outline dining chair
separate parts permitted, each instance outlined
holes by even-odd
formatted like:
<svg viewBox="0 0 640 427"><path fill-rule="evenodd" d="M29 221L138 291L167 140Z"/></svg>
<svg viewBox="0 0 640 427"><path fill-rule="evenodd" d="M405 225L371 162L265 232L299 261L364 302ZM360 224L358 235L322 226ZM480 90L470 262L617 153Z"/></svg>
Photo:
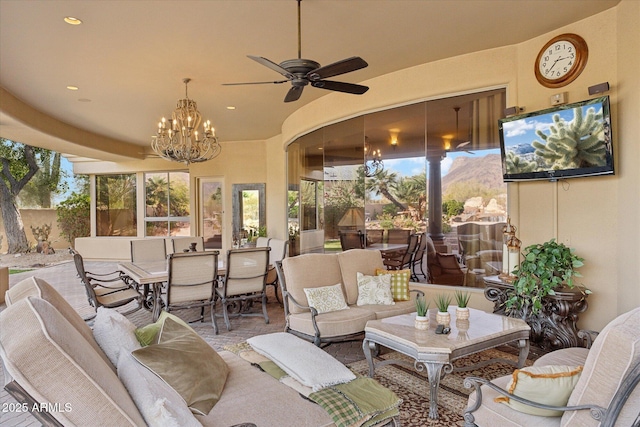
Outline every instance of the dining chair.
<svg viewBox="0 0 640 427"><path fill-rule="evenodd" d="M424 277L425 280L427 280L427 275L424 271L423 261L428 239L427 233L419 233L419 243L417 248L413 256L412 263L411 261L412 280L419 281L418 274ZM417 272L419 268L420 273Z"/></svg>
<svg viewBox="0 0 640 427"><path fill-rule="evenodd" d="M266 286L274 286L274 293L277 301L281 304L282 302L278 294L279 283L277 273L275 266L277 261L282 261L288 254L289 241L286 240L271 238L268 245L271 249L269 253L269 267L266 280Z"/></svg>
<svg viewBox="0 0 640 427"><path fill-rule="evenodd" d="M410 235L412 234L412 229L388 229L387 232L387 243L392 244L404 244L408 243Z"/></svg>
<svg viewBox="0 0 640 427"><path fill-rule="evenodd" d="M438 253L432 240L429 236L425 236L427 240L426 253L427 257L428 283L432 283L446 285L463 286L465 281L465 271L458 261L457 255Z"/></svg>
<svg viewBox="0 0 640 427"><path fill-rule="evenodd" d="M232 314L236 316L260 316L260 313L248 312L253 301L261 299L262 303L262 315L268 325L269 319L267 312L266 280L268 271L270 247L263 247L259 248L233 249L227 252L226 272L221 285L214 290L221 302L223 315L227 330L231 330L229 305L234 305L238 309ZM215 315L213 315L214 333L218 334L218 329Z"/></svg>
<svg viewBox="0 0 640 427"><path fill-rule="evenodd" d="M173 311L201 307L200 318L196 320L204 321L204 309L210 306L212 323L215 325L213 305L215 301L215 288L217 284L218 266L218 251L202 251L204 252L174 253L169 255L167 259L168 266L166 292L161 295L165 311L169 312Z"/></svg>
<svg viewBox="0 0 640 427"><path fill-rule="evenodd" d="M405 268L411 268L414 253L415 253L418 247L419 239L419 234L411 234L408 239L408 245L406 250L397 251L387 258L383 259L384 264L388 270L401 270Z"/></svg>
<svg viewBox="0 0 640 427"><path fill-rule="evenodd" d="M341 231L339 233L342 251L345 251L351 249L364 249L364 237L361 231Z"/></svg>
<svg viewBox="0 0 640 427"><path fill-rule="evenodd" d="M161 238L150 238L144 239L131 240L130 244L131 248L131 261L135 263L138 262L147 262L152 261L165 260L167 255L166 252L166 247L165 240Z"/></svg>
<svg viewBox="0 0 640 427"><path fill-rule="evenodd" d="M204 251L204 238L201 236L197 236L193 237L171 237L172 247L173 253L181 253L191 251L192 245L196 244L195 245L195 251L200 252Z"/></svg>
<svg viewBox="0 0 640 427"><path fill-rule="evenodd" d="M383 243L384 231L384 229L368 229L365 231L366 235L366 243L367 245L379 243Z"/></svg>
<svg viewBox="0 0 640 427"><path fill-rule="evenodd" d="M256 241L256 247L267 247L269 246L269 242L271 239L267 237L258 237Z"/></svg>
<svg viewBox="0 0 640 427"><path fill-rule="evenodd" d="M132 282L122 272L118 270L108 273L90 273L85 270L83 258L80 253L73 249L70 249L79 278L84 286L89 304L96 310L100 307L115 308L124 306L135 300L136 306L122 314L126 315L130 314L143 307L144 296L131 284ZM94 316L84 320L91 320Z"/></svg>

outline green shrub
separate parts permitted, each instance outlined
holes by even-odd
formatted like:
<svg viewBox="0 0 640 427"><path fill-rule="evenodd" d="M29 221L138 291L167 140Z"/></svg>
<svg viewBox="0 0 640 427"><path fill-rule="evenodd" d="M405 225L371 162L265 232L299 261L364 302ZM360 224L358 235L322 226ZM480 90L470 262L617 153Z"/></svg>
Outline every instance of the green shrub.
<svg viewBox="0 0 640 427"><path fill-rule="evenodd" d="M80 237L85 237L90 235L90 195L78 194L74 192L70 197L60 203L56 209L57 215L57 220L62 236L64 236L73 247L75 238Z"/></svg>

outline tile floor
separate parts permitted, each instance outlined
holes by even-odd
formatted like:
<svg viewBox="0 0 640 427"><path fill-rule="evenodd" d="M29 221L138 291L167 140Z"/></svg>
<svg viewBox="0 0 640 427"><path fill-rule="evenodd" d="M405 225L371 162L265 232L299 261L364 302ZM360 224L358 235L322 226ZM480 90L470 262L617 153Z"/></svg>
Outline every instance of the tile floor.
<svg viewBox="0 0 640 427"><path fill-rule="evenodd" d="M227 331L223 320L219 319L218 324L221 332L215 336L210 322L192 324L195 330L209 343L219 351L226 345L241 342L252 336L275 332L284 331L284 311L273 295L270 295L268 306L269 324L265 324L264 319L260 317L231 318L232 331ZM10 276L10 286L25 278L35 275L45 280L57 289L84 318L89 317L95 313L93 308L88 304L85 292L76 274L75 265L71 262ZM15 426L26 427L41 425L34 417L27 413L9 412L10 404L15 401L3 388L0 392L0 426ZM350 363L364 358L360 342L339 343L328 346L325 350L344 363ZM112 271L117 268L117 263L91 262L85 262L86 270L96 273L102 273ZM151 323L151 314L145 310L140 310L128 316L130 320L138 326ZM199 314L199 310L188 310L181 312L173 312L186 320L195 319ZM4 304L0 306L0 311L5 308ZM205 320L210 319L205 313ZM274 288L269 287L269 293Z"/></svg>

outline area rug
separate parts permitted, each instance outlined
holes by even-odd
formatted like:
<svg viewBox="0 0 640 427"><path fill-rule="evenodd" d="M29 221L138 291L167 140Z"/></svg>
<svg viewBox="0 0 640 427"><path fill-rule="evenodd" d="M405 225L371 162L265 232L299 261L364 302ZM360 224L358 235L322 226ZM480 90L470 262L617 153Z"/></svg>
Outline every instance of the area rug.
<svg viewBox="0 0 640 427"><path fill-rule="evenodd" d="M463 387L463 379L469 376L475 376L490 379L511 374L515 368L511 365L504 363L494 363L482 368L445 375L441 381L438 393L438 406L439 420L432 420L428 418L429 397L427 375L426 371L418 373L415 369L402 365L387 365L376 369L374 378L397 394L403 401L400 407L401 426L406 427L439 426L463 426L463 413L466 407L468 396L473 390ZM506 348L488 350L454 361L454 367L470 366L489 359L500 358L517 362L517 354ZM368 366L366 359L346 365L357 374L368 375ZM396 352L388 352L377 357L377 360L400 359L413 364L413 359ZM530 365L532 361L526 360L526 366Z"/></svg>

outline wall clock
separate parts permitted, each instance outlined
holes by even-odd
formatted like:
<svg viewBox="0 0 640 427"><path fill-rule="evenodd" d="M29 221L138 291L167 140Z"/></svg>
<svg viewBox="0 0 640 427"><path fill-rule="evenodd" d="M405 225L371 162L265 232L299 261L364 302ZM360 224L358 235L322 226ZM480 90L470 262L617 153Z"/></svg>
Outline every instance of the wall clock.
<svg viewBox="0 0 640 427"><path fill-rule="evenodd" d="M548 41L540 51L536 59L535 66L535 75L538 81L545 87L554 88L565 86L573 81L578 77L585 67L588 59L588 48L584 39L578 35L567 33L555 37Z"/></svg>

